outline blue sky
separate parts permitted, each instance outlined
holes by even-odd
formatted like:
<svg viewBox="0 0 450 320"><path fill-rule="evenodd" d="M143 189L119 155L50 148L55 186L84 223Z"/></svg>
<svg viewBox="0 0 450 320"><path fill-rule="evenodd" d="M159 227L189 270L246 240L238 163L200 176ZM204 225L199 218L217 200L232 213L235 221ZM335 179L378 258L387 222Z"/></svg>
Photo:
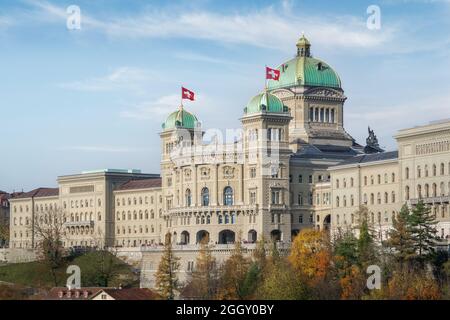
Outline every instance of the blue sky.
<svg viewBox="0 0 450 320"><path fill-rule="evenodd" d="M184 85L198 93L198 101L185 103L187 109L195 113L206 128L238 128L243 109L250 98L261 90L264 84L264 65L276 66L294 55L296 41L303 31L312 43L312 54L330 63L340 74L348 100L345 105L345 129L361 143L365 142L368 124L376 131L381 145L391 150L396 148L393 136L399 129L450 117L450 1L441 0L327 1L207 1L86 0L82 1L1 0L0 7L0 134L2 138L0 156L0 190L27 190L41 186L56 186L56 176L100 168L139 168L146 172L159 172L160 146L158 133L166 115L178 107L180 85ZM73 3L81 8L81 30L67 30L66 25L66 8ZM381 8L381 30L369 30L366 25L367 7L373 3Z"/></svg>

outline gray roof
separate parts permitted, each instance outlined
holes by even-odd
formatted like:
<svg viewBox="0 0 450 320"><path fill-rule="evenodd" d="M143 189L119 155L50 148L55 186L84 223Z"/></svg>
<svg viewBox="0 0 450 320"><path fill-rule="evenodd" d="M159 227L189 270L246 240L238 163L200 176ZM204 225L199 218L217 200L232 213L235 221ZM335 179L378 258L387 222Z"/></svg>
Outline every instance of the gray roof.
<svg viewBox="0 0 450 320"><path fill-rule="evenodd" d="M345 165L374 162L378 161L389 160L398 159L398 151L391 151L387 152L383 152L371 154L365 154L356 156L345 160L336 165L339 165L337 166Z"/></svg>
<svg viewBox="0 0 450 320"><path fill-rule="evenodd" d="M291 156L294 159L320 159L343 160L360 154L360 152L351 147L342 146L326 145L305 145L296 153Z"/></svg>

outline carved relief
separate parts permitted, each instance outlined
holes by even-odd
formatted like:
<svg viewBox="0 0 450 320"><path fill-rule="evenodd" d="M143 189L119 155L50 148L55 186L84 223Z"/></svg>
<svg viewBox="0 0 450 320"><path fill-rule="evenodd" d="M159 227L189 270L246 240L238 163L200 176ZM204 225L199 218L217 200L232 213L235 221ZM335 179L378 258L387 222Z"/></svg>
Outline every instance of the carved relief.
<svg viewBox="0 0 450 320"><path fill-rule="evenodd" d="M205 180L210 179L210 168L204 167L202 168L200 168L200 176L202 180Z"/></svg>
<svg viewBox="0 0 450 320"><path fill-rule="evenodd" d="M223 169L223 174L224 178L230 179L234 178L234 174L235 170L234 168L229 166L225 166Z"/></svg>
<svg viewBox="0 0 450 320"><path fill-rule="evenodd" d="M190 181L191 179L192 174L192 170L190 169L185 169L184 172L185 177L185 181Z"/></svg>

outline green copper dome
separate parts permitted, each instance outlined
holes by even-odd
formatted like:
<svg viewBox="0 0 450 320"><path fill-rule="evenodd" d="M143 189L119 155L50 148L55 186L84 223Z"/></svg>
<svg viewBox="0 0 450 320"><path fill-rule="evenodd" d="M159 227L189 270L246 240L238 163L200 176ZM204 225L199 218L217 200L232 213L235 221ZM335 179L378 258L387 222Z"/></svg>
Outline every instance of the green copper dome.
<svg viewBox="0 0 450 320"><path fill-rule="evenodd" d="M279 98L274 95L267 92L263 92L252 98L249 102L244 110L245 114L257 113L262 111L274 113L285 112L285 108L282 102Z"/></svg>
<svg viewBox="0 0 450 320"><path fill-rule="evenodd" d="M341 88L341 81L338 75L330 65L319 59L313 58L310 54L310 42L302 35L297 44L297 56L277 67L277 70L280 70L280 81L268 80L268 89L286 88L296 86L316 86L337 88Z"/></svg>
<svg viewBox="0 0 450 320"><path fill-rule="evenodd" d="M178 128L194 129L198 120L195 115L187 111L182 108L178 109L180 110L174 112L169 115L166 121L162 124L162 128L165 130L169 129Z"/></svg>

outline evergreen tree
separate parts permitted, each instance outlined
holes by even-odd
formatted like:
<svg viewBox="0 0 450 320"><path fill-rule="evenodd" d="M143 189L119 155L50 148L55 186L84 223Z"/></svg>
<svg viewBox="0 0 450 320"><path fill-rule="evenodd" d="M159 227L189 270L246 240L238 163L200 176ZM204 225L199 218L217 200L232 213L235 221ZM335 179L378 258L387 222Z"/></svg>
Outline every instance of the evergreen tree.
<svg viewBox="0 0 450 320"><path fill-rule="evenodd" d="M412 227L410 221L410 211L405 204L401 209L397 216L393 218L393 229L390 230L387 245L395 250L394 255L396 259L400 264L400 268L403 268L404 263L414 257L415 253L414 242L412 232Z"/></svg>
<svg viewBox="0 0 450 320"><path fill-rule="evenodd" d="M179 258L174 255L172 248L171 239L170 235L166 235L165 244L163 254L160 261L157 272L155 276L156 280L156 288L163 298L170 300L174 300L175 292L178 288L178 278L176 274L180 266Z"/></svg>
<svg viewBox="0 0 450 320"><path fill-rule="evenodd" d="M260 270L262 270L265 268L267 261L266 251L264 238L262 238L257 242L253 257Z"/></svg>
<svg viewBox="0 0 450 320"><path fill-rule="evenodd" d="M368 220L368 208L361 205L357 213L359 216L359 236L357 244L358 252L358 258L360 266L364 267L364 268L376 261L376 249L374 241L373 232L369 225Z"/></svg>
<svg viewBox="0 0 450 320"><path fill-rule="evenodd" d="M423 264L427 259L431 258L435 251L436 232L436 224L437 222L431 212L430 208L424 205L423 201L419 201L415 208L413 208L412 212L409 218L410 221L412 238L414 242L414 246L416 257L419 263Z"/></svg>

